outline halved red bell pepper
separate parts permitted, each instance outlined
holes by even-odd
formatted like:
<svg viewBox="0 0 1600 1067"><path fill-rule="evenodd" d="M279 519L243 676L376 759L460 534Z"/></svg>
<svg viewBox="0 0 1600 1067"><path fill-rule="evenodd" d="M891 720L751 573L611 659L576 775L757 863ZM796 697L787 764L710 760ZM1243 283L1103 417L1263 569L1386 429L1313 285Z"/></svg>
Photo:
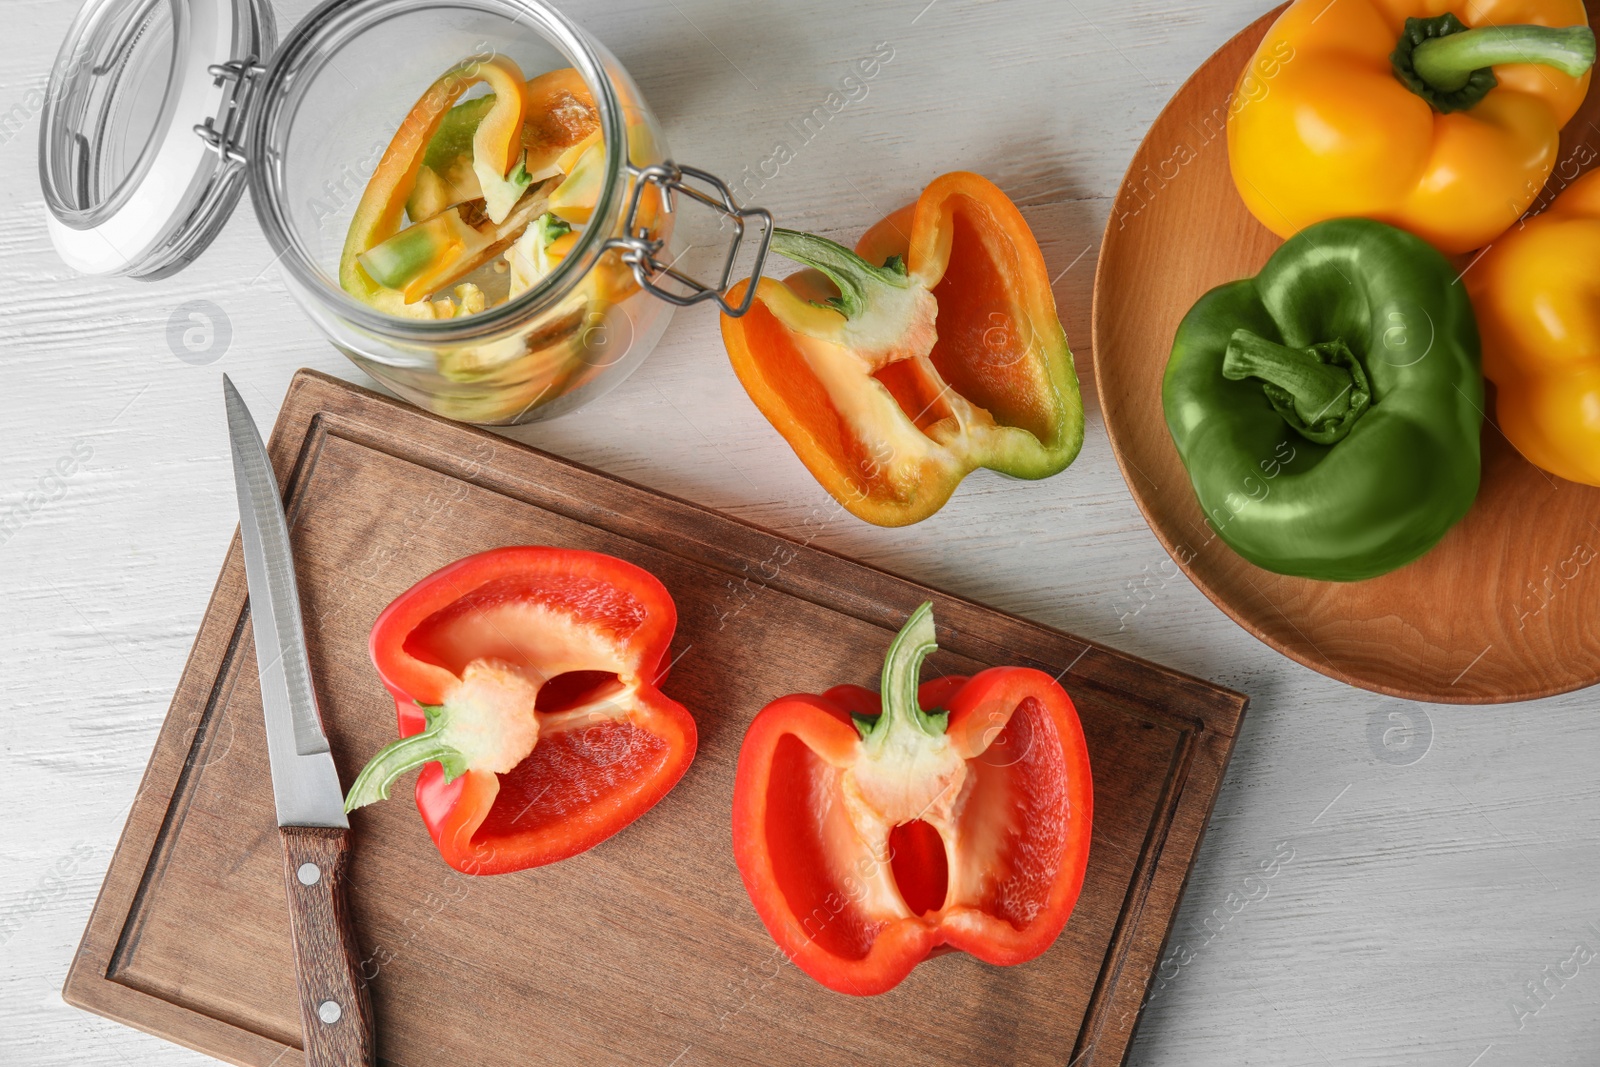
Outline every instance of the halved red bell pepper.
<svg viewBox="0 0 1600 1067"><path fill-rule="evenodd" d="M465 558L430 575L393 602L378 618L371 635L371 658L396 703L401 739L380 750L352 785L346 803L348 811L383 798L396 778L421 766L415 796L424 821L445 862L469 874L496 874L539 866L581 853L625 827L663 798L685 772L695 753L697 733L691 713L656 689L676 623L675 603L655 576L622 560L592 552L544 547L506 547Z"/></svg>
<svg viewBox="0 0 1600 1067"><path fill-rule="evenodd" d="M1029 668L992 668L968 677L946 676L918 685L921 663L936 647L930 603L912 615L887 652L879 693L854 685L836 686L822 695L789 695L768 705L754 718L740 752L734 795L733 836L736 861L758 915L783 952L813 979L836 991L867 996L894 988L924 958L957 949L994 965L1020 964L1044 952L1063 929L1083 883L1091 836L1092 784L1084 736L1071 699L1049 675Z"/></svg>

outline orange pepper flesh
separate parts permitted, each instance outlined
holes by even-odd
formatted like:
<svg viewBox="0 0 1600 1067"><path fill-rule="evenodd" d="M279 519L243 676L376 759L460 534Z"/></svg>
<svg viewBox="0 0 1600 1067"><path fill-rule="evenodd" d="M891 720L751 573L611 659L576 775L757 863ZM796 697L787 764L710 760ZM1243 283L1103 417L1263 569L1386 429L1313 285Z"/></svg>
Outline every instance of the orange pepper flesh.
<svg viewBox="0 0 1600 1067"><path fill-rule="evenodd" d="M855 515L879 525L903 525L924 519L942 507L964 476L981 465L1023 478L1042 478L1067 467L1082 445L1082 406L1076 376L1039 249L1019 212L998 188L979 175L958 172L935 179L912 205L888 216L863 235L856 253L873 266L901 255L909 281L931 293L938 308L934 324L909 320L900 337L883 336L870 353L837 310L812 305L833 295L830 285L816 270L803 270L783 281L761 278L750 311L740 319L722 318L723 338L734 368L751 398L828 492ZM818 368L838 352L852 352L860 364L846 373ZM741 281L728 298L737 304L749 283Z"/></svg>
<svg viewBox="0 0 1600 1067"><path fill-rule="evenodd" d="M1547 65L1523 63L1492 67L1499 84L1474 106L1444 115L1403 84L1394 73L1391 56L1409 17L1429 18L1453 11L1468 27L1529 25L1564 27L1588 24L1582 0L1478 0L1465 6L1441 0L1296 0L1271 27L1242 74L1231 103L1227 129L1231 170L1241 198L1260 222L1284 238L1318 221L1350 215L1376 219L1413 231L1446 252L1459 253L1481 247L1513 224L1532 203L1555 165L1560 131L1577 110L1588 89L1590 73L1573 76Z"/></svg>
<svg viewBox="0 0 1600 1067"><path fill-rule="evenodd" d="M473 138L474 159L483 159L499 176L507 176L519 160L524 119L526 114L525 97L526 84L517 65L509 58L496 56L479 65L475 73L490 85L495 95L495 104L479 123Z"/></svg>
<svg viewBox="0 0 1600 1067"><path fill-rule="evenodd" d="M525 165L530 174L536 174L553 165L561 155L593 133L598 128L598 116L591 92L574 68L559 68L545 73L527 82L524 88L524 123L521 130L521 143L527 153Z"/></svg>
<svg viewBox="0 0 1600 1067"><path fill-rule="evenodd" d="M1600 172L1589 172L1566 189L1546 211L1497 241L1463 277L1476 309L1482 339L1485 373L1497 386L1496 415L1502 431L1527 459L1548 472L1578 483L1600 487Z"/></svg>

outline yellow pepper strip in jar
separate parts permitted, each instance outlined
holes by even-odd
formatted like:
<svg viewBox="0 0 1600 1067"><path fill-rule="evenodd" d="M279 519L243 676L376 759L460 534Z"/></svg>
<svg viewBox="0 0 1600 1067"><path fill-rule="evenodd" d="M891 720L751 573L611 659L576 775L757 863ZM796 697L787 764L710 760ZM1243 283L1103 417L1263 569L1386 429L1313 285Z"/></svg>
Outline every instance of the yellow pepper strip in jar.
<svg viewBox="0 0 1600 1067"><path fill-rule="evenodd" d="M415 186L422 158L433 136L456 100L475 83L488 82L496 91L496 102L480 123L473 139L475 161L482 158L490 168L505 167L498 174L502 181L512 166L520 163L525 84L519 67L508 57L494 55L486 59L470 59L450 69L424 93L395 134L366 187L352 219L341 257L340 284L345 290L371 306L396 315L420 318L435 317L430 303L383 284L369 275L359 258L399 232L407 201ZM439 250L447 253L451 244Z"/></svg>
<svg viewBox="0 0 1600 1067"><path fill-rule="evenodd" d="M590 221L604 179L605 163L604 145L598 130L563 151L553 164L565 178L551 193L549 207L552 212L569 223L584 225Z"/></svg>
<svg viewBox="0 0 1600 1067"><path fill-rule="evenodd" d="M1561 128L1573 117L1588 88L1595 47L1582 0L1480 0L1452 5L1449 0L1295 0L1271 27L1240 78L1227 123L1230 168L1240 196L1261 223L1284 238L1322 220L1351 216L1369 217L1409 230L1450 254L1482 247L1512 225L1531 205L1555 165Z"/></svg>
<svg viewBox="0 0 1600 1067"><path fill-rule="evenodd" d="M526 109L525 84L518 66L508 58L496 57L483 65L482 75L494 90L495 102L476 128L473 139L473 168L484 196L486 212L492 222L501 223L531 183L531 176L523 165L522 131Z"/></svg>
<svg viewBox="0 0 1600 1067"><path fill-rule="evenodd" d="M509 268L508 298L513 299L536 286L562 262L579 236L565 221L547 212L527 227L519 238L504 254Z"/></svg>
<svg viewBox="0 0 1600 1067"><path fill-rule="evenodd" d="M571 223L583 226L590 222L605 180L606 158L601 132L597 130L564 150L555 160L553 167L565 178L551 193L549 203L551 212ZM631 121L626 125L630 160L635 169L643 169L660 156L650 128L642 122ZM652 186L643 192L635 222L637 227L652 232L656 230L662 213L662 194L658 187Z"/></svg>
<svg viewBox="0 0 1600 1067"><path fill-rule="evenodd" d="M1589 172L1561 193L1547 210L1501 238L1467 271L1464 279L1476 311L1482 338L1484 371L1497 387L1497 418L1503 432L1526 459L1552 474L1586 485L1600 486L1600 172Z"/></svg>

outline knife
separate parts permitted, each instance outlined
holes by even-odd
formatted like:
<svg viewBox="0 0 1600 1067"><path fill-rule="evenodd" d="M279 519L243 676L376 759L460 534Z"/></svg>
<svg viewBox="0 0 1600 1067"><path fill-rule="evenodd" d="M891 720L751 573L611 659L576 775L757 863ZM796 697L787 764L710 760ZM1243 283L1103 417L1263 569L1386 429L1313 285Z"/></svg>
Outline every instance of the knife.
<svg viewBox="0 0 1600 1067"><path fill-rule="evenodd" d="M223 374L225 398L272 784L285 859L285 876L295 956L305 1058L308 1067L370 1067L374 1062L374 1029L366 984L361 978L345 887L349 832L341 788L312 687L288 529L276 477L254 421L232 382Z"/></svg>

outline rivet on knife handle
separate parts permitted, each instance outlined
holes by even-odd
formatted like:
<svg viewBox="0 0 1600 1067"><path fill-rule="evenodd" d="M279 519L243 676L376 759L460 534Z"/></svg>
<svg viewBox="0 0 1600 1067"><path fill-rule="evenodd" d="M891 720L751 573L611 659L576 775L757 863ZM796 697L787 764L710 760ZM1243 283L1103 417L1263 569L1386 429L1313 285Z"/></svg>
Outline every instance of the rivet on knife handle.
<svg viewBox="0 0 1600 1067"><path fill-rule="evenodd" d="M294 945L306 1064L310 1067L370 1067L375 1061L374 1029L368 993L359 968L359 958L345 890L348 843L345 829L285 826L280 828L284 847L286 883Z"/></svg>

